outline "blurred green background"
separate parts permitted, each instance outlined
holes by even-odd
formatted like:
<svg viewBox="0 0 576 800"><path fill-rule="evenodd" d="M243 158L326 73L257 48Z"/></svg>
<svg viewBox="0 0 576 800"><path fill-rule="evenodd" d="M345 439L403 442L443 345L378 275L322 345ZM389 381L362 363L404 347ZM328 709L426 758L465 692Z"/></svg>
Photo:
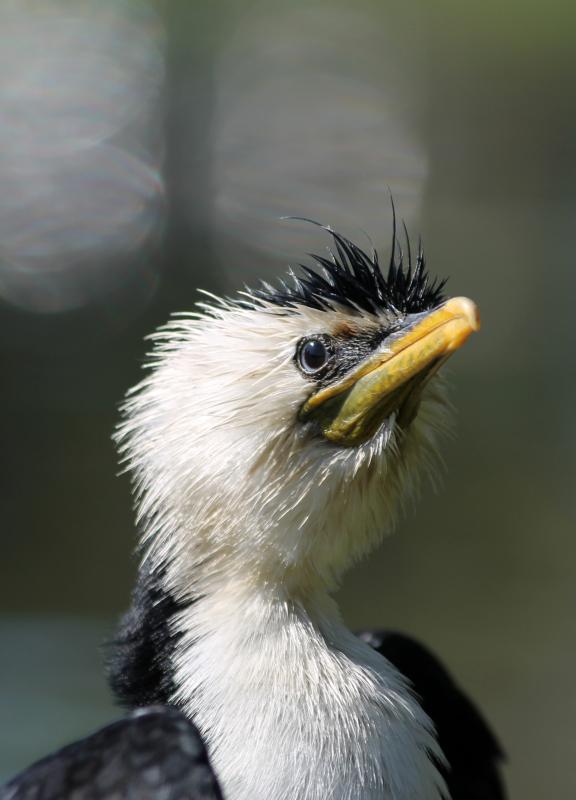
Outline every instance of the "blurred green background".
<svg viewBox="0 0 576 800"><path fill-rule="evenodd" d="M450 277L449 292L471 296L480 306L484 327L449 367L458 436L444 444L446 475L438 493L426 488L420 503L378 553L347 577L339 598L351 626L385 626L411 632L433 647L479 704L500 737L508 757L506 776L512 798L575 797L576 634L575 371L576 81L576 10L568 3L459 2L203 3L163 2L142 24L165 65L157 70L158 87L146 110L122 129L146 124L147 135L131 150L157 171L164 191L152 204L156 220L132 246L113 251L131 264L119 283L84 292L80 300L47 306L41 296L3 291L8 279L0 275L1 408L0 703L0 778L117 715L104 684L99 647L127 602L135 568L133 517L128 479L120 476L111 437L123 393L138 380L146 347L143 338L175 310L189 309L198 298L197 287L227 293L258 276L269 278L326 242L319 233L276 222L279 212L316 216L362 241L364 228L386 257L391 225L388 186L415 234L423 234L431 272ZM128 20L143 13L143 4L117 4ZM5 79L0 77L0 107L11 111ZM0 261L22 272L17 258L7 259L0 240ZM399 152L388 162L387 147Z"/></svg>

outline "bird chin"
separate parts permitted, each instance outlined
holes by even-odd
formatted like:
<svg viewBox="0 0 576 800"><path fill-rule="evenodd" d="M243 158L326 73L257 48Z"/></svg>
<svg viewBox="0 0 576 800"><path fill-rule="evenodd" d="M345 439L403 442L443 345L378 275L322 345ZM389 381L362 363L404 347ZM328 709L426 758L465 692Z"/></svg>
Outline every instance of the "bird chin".
<svg viewBox="0 0 576 800"><path fill-rule="evenodd" d="M425 389L429 381L437 371L438 367L434 366L416 376L395 391L384 397L367 411L362 420L363 436L355 437L353 442L335 440L325 434L325 429L321 421L314 425L316 433L322 437L328 443L335 447L344 447L348 449L355 449L365 445L387 447L395 434L405 434L417 416ZM334 413L331 409L325 408L328 414ZM337 398L339 404L346 398Z"/></svg>
<svg viewBox="0 0 576 800"><path fill-rule="evenodd" d="M385 415L378 418L374 432L371 437L358 444L358 446L368 446L379 449L383 449L391 445L394 440L398 446L403 435L405 436L418 414L423 394L422 388L418 390L414 390L407 395L403 401L394 407L389 405L386 409Z"/></svg>
<svg viewBox="0 0 576 800"><path fill-rule="evenodd" d="M391 446L400 430L398 423L398 411L394 411L384 418L381 422L373 436L366 442L357 447L367 448L372 451L382 452Z"/></svg>

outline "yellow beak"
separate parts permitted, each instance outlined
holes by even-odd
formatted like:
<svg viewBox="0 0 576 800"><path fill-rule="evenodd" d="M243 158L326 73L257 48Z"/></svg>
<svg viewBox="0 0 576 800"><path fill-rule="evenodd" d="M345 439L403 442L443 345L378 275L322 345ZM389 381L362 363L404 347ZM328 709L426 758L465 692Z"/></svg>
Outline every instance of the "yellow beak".
<svg viewBox="0 0 576 800"><path fill-rule="evenodd" d="M407 425L414 417L424 384L446 359L465 342L471 333L479 329L480 323L477 307L470 299L460 297L451 299L435 310L416 317L414 323L398 335L392 335L383 348L363 361L359 366L334 384L320 390L310 397L299 412L302 420L315 419L327 439L342 446L355 446L370 439L387 417L397 410L399 424Z"/></svg>

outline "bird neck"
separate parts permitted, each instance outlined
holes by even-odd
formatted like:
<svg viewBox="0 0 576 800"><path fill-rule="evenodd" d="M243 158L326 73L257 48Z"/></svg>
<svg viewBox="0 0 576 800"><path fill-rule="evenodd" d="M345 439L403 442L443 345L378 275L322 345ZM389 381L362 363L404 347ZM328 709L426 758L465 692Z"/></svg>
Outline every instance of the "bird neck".
<svg viewBox="0 0 576 800"><path fill-rule="evenodd" d="M230 800L300 800L322 800L331 796L343 800L440 800L440 778L427 753L438 751L428 720L394 667L344 627L334 601L323 591L302 599L288 594L282 587L230 582L216 592L200 598L179 616L180 648L175 660L175 701L190 715L202 732L226 797Z"/></svg>

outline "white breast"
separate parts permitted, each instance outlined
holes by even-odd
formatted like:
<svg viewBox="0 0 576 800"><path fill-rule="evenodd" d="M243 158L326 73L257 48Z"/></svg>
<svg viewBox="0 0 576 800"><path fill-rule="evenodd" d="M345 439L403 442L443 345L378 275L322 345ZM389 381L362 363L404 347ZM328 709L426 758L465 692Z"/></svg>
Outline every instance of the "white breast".
<svg viewBox="0 0 576 800"><path fill-rule="evenodd" d="M197 601L179 620L179 628L184 634L176 665L177 700L192 717L207 740L210 754L227 800L441 800L446 788L428 753L441 757L429 720L394 667L344 628L336 618L326 617L326 605L316 618L296 605L260 596L246 601L221 595Z"/></svg>

